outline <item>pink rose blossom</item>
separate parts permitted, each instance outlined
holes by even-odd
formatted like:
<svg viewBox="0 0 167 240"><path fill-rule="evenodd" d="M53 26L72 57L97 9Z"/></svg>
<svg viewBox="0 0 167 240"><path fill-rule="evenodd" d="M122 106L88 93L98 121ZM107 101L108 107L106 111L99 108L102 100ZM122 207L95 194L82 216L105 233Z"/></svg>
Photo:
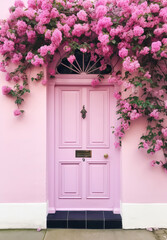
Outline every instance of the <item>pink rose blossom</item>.
<svg viewBox="0 0 167 240"><path fill-rule="evenodd" d="M67 59L72 65L75 60L76 58L74 55L70 55Z"/></svg>
<svg viewBox="0 0 167 240"><path fill-rule="evenodd" d="M159 114L160 114L157 109L155 109L148 115L151 117L152 117L157 120L159 119Z"/></svg>
<svg viewBox="0 0 167 240"><path fill-rule="evenodd" d="M131 73L136 71L140 66L139 62L137 61L139 60L135 60L131 59L128 55L128 57L126 57L123 63L123 66L125 70L131 72Z"/></svg>
<svg viewBox="0 0 167 240"><path fill-rule="evenodd" d="M27 24L22 20L18 20L18 21L16 25L17 27L17 31L19 36L23 36L26 32L27 28Z"/></svg>
<svg viewBox="0 0 167 240"><path fill-rule="evenodd" d="M41 59L38 55L35 55L33 59L31 61L32 65L37 66L44 65L44 61L42 57Z"/></svg>
<svg viewBox="0 0 167 240"><path fill-rule="evenodd" d="M140 52L141 55L147 55L149 53L150 49L148 47L144 47Z"/></svg>
<svg viewBox="0 0 167 240"><path fill-rule="evenodd" d="M127 57L128 53L128 49L127 49L123 47L123 48L119 50L119 53L118 53L121 58L123 58Z"/></svg>
<svg viewBox="0 0 167 240"><path fill-rule="evenodd" d="M19 109L15 109L17 110L14 110L14 116L18 116L21 115L21 111Z"/></svg>
<svg viewBox="0 0 167 240"><path fill-rule="evenodd" d="M19 90L23 90L24 87L21 85L19 86Z"/></svg>
<svg viewBox="0 0 167 240"><path fill-rule="evenodd" d="M22 58L22 54L20 53L16 54L18 53L14 53L14 54L11 60L12 63L19 63L19 62Z"/></svg>
<svg viewBox="0 0 167 240"><path fill-rule="evenodd" d="M80 48L80 51L84 53L88 52L87 51L87 49L85 48Z"/></svg>
<svg viewBox="0 0 167 240"><path fill-rule="evenodd" d="M144 29L143 28L139 26L135 26L133 30L134 36L138 37L142 35L144 33Z"/></svg>
<svg viewBox="0 0 167 240"><path fill-rule="evenodd" d="M155 4L151 3L150 8L151 12L154 13L158 12L159 10L160 9L158 4Z"/></svg>
<svg viewBox="0 0 167 240"><path fill-rule="evenodd" d="M51 38L52 44L54 44L57 48L59 46L62 40L62 33L59 31L61 30L55 29L53 33Z"/></svg>
<svg viewBox="0 0 167 240"><path fill-rule="evenodd" d="M3 86L2 89L2 94L4 95L8 95L9 93L12 89L11 88L7 86Z"/></svg>
<svg viewBox="0 0 167 240"><path fill-rule="evenodd" d="M155 159L154 161L153 159L150 164L151 164L152 167L154 167L156 163ZM150 230L148 228L147 230L152 231L151 227Z"/></svg>
<svg viewBox="0 0 167 240"><path fill-rule="evenodd" d="M93 79L91 83L92 87L94 87L98 85L99 85L99 81L96 77L95 79Z"/></svg>
<svg viewBox="0 0 167 240"><path fill-rule="evenodd" d="M79 20L83 21L87 21L87 14L84 10L80 10L77 14L77 16L79 19Z"/></svg>
<svg viewBox="0 0 167 240"><path fill-rule="evenodd" d="M151 45L151 52L154 53L158 52L159 51L161 46L162 46L162 43L159 41L155 42L154 41Z"/></svg>
<svg viewBox="0 0 167 240"><path fill-rule="evenodd" d="M119 92L115 92L114 95L114 97L118 100L122 99L121 98L121 94Z"/></svg>
<svg viewBox="0 0 167 240"><path fill-rule="evenodd" d="M31 52L28 52L26 58L27 61L32 59L34 56L35 55Z"/></svg>
<svg viewBox="0 0 167 240"><path fill-rule="evenodd" d="M16 75L12 77L12 80L17 83L17 81L18 83L20 79L19 76Z"/></svg>
<svg viewBox="0 0 167 240"><path fill-rule="evenodd" d="M164 137L166 138L167 136L167 128L163 128L161 131Z"/></svg>
<svg viewBox="0 0 167 240"><path fill-rule="evenodd" d="M16 0L14 4L15 7L21 7L19 8L25 7L23 1L19 0Z"/></svg>
<svg viewBox="0 0 167 240"><path fill-rule="evenodd" d="M88 9L92 7L92 2L90 0L86 0L82 2L84 3L82 4L85 9Z"/></svg>
<svg viewBox="0 0 167 240"><path fill-rule="evenodd" d="M97 7L96 10L96 17L99 18L104 16L107 12L107 8L108 7L101 5Z"/></svg>
<svg viewBox="0 0 167 240"><path fill-rule="evenodd" d="M151 76L149 72L148 71L144 74L144 78L145 77L149 79L151 78Z"/></svg>
<svg viewBox="0 0 167 240"><path fill-rule="evenodd" d="M144 142L143 145L144 149L148 150L147 149L149 148L149 144L146 142Z"/></svg>
<svg viewBox="0 0 167 240"><path fill-rule="evenodd" d="M166 101L165 99L164 104L165 109L167 109L167 99Z"/></svg>
<svg viewBox="0 0 167 240"><path fill-rule="evenodd" d="M71 51L71 46L70 48L67 44L66 46L63 47L65 48L63 48L65 52L67 52Z"/></svg>
<svg viewBox="0 0 167 240"><path fill-rule="evenodd" d="M132 110L130 114L129 113L130 119L131 120L135 120L137 119L142 115L136 111L138 110Z"/></svg>
<svg viewBox="0 0 167 240"><path fill-rule="evenodd" d="M154 150L156 152L160 150L162 148L160 147L164 145L163 144L162 140L158 140L160 139L156 140L156 142Z"/></svg>

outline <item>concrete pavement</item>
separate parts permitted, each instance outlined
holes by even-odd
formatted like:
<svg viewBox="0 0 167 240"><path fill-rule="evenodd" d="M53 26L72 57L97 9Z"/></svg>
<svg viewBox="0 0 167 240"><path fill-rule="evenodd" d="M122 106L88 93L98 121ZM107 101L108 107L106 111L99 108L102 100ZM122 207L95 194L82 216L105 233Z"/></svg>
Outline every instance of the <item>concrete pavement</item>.
<svg viewBox="0 0 167 240"><path fill-rule="evenodd" d="M37 230L0 230L0 240L90 240L143 240L167 240L167 230L165 229L158 230L150 232L151 231L145 230L106 230L74 229L49 229L47 230L42 230L38 232Z"/></svg>

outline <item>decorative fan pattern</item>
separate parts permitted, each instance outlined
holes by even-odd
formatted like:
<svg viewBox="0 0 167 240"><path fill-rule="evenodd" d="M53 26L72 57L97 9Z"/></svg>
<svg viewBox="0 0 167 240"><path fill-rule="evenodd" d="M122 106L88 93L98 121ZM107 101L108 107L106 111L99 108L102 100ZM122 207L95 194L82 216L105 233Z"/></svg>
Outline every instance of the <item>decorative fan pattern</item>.
<svg viewBox="0 0 167 240"><path fill-rule="evenodd" d="M56 72L59 74L79 74L83 73L90 74L109 74L111 71L111 66L109 65L107 65L106 69L102 71L101 69L101 65L100 61L103 59L99 57L97 57L97 59L95 62L91 60L91 54L89 53L83 53L79 51L78 50L75 54L76 59L72 64L66 59L68 58L63 58L60 64L58 65L57 70Z"/></svg>

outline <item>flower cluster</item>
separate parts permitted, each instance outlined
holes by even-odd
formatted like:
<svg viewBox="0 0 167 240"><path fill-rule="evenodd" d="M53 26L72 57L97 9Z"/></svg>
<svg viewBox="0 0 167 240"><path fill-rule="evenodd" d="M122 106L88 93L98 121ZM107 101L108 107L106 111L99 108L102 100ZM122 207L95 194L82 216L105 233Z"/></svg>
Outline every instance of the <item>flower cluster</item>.
<svg viewBox="0 0 167 240"><path fill-rule="evenodd" d="M10 14L8 19L0 21L0 54L4 57L0 65L0 71L6 72L6 81L14 82L14 87L3 86L2 90L2 94L14 97L16 103L19 108L22 102L24 94L29 92L27 79L26 70L32 66L47 66L54 58L55 53L63 49L70 64L74 65L76 60L75 53L76 49L84 53L90 54L92 62L96 62L99 57L100 69L102 72L111 61L113 57L117 56L118 62L122 61L123 73L116 71L116 64L112 66L112 70L108 80L109 84L120 86L128 93L128 97L122 98L120 91L114 94L118 102L118 113L120 121L120 125L115 130L115 136L119 138L115 143L116 147L120 146L121 139L130 126L131 122L143 116L147 118L148 122L146 134L142 136L139 144L139 148L144 148L149 153L153 154L158 151L164 151L164 160L156 161L152 165L158 164L167 169L167 164L165 159L167 158L167 132L164 119L167 114L167 102L166 98L167 90L167 60L167 0L146 1L132 0L97 0L93 2L90 0L28 0L28 6L25 6L22 0L16 0L14 4L10 9ZM43 85L48 84L41 71L32 81L40 81ZM95 87L101 83L99 77L92 79L92 86ZM16 69L10 73L9 68L10 62L17 64ZM18 109L14 111L14 116L18 116L24 112ZM49 73L51 78L55 76L55 69L51 69Z"/></svg>

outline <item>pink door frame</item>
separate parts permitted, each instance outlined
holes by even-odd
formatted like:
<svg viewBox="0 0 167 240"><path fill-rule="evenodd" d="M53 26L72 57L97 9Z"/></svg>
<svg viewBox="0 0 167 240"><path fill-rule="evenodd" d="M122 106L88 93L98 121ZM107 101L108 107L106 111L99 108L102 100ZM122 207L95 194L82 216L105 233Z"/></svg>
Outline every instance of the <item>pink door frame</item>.
<svg viewBox="0 0 167 240"><path fill-rule="evenodd" d="M84 73L81 74L73 75L60 74L56 75L56 79L51 79L48 81L47 94L47 177L48 175L47 179L48 211L50 213L54 213L56 209L55 208L55 149L54 145L55 141L55 121L53 116L55 116L55 87L58 86L91 86L91 80L98 76L96 75L88 75ZM120 154L119 150L115 149L113 145L113 154L117 160L115 164L116 171L114 171L114 177L113 175L114 182L115 182L113 191L114 193L114 206L113 211L116 213L120 213L120 191L121 193L120 184ZM111 86L111 84L109 84L107 80L107 76L106 75L103 81L102 81L100 85L103 86ZM113 121L115 121L111 124L115 125L117 117L115 113L116 113L116 107L114 107L112 112L114 116ZM112 138L114 142L114 135L112 135ZM115 100L114 106L116 106L116 102ZM113 88L115 88L114 85Z"/></svg>

